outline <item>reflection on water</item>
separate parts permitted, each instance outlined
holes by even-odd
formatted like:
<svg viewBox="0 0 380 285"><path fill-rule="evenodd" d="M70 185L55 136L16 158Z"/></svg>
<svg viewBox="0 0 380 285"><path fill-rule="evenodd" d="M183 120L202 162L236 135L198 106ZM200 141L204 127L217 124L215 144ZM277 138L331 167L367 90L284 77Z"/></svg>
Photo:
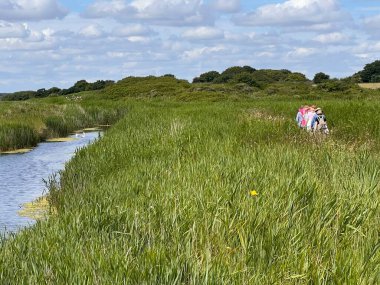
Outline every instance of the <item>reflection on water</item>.
<svg viewBox="0 0 380 285"><path fill-rule="evenodd" d="M40 143L37 148L30 152L25 154L11 155L0 155L0 233L6 231L15 231L21 228L32 224L34 221L28 218L20 217L17 213L20 209L23 203L30 202L43 195L46 190L43 179L47 180L49 176L58 171L63 169L65 164L74 154L76 149L84 147L99 136L99 132L86 133L85 137L80 137L68 142L50 143Z"/></svg>

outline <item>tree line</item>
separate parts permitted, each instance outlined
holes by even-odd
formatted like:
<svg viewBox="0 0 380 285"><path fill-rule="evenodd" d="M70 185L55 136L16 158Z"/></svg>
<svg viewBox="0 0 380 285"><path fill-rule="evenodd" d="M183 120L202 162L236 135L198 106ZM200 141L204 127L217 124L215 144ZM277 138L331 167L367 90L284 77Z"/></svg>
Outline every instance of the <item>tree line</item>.
<svg viewBox="0 0 380 285"><path fill-rule="evenodd" d="M244 83L250 86L259 88L264 87L270 83L279 82L304 82L309 81L304 74L296 72L292 72L288 70L284 69L280 70L264 69L258 70L252 67L248 66L235 66L226 69L221 73L215 71L211 71L201 74L200 76L193 79L193 83L213 83L217 84L228 83Z"/></svg>
<svg viewBox="0 0 380 285"><path fill-rule="evenodd" d="M2 94L1 100L6 101L16 101L27 100L33 98L42 98L50 96L60 96L72 94L84 91L89 91L100 90L115 83L114 81L110 80L99 80L93 83L90 83L85 80L78 80L72 87L65 89L61 89L57 87L53 87L49 89L42 88L35 91L20 91L12 93L6 94Z"/></svg>
<svg viewBox="0 0 380 285"><path fill-rule="evenodd" d="M290 71L285 69L280 70L264 69L258 70L249 66L234 66L227 69L220 73L217 71L208 71L193 79L193 83L245 83L249 85L258 87L261 85L276 82L305 82L309 81L304 74ZM318 84L331 80L335 81L338 80L343 80L343 82L362 83L369 83L380 82L380 59L372 63L365 65L364 69L347 78L339 79L330 78L328 74L321 72L316 73L312 81L313 83Z"/></svg>
<svg viewBox="0 0 380 285"><path fill-rule="evenodd" d="M192 83L233 84L244 84L256 88L263 89L273 83L301 82L308 83L314 83L321 89L328 92L343 91L350 89L358 83L373 83L380 82L380 59L366 65L362 70L346 78L341 79L331 78L328 74L321 72L316 73L313 79L309 80L304 74L297 72L292 72L286 69L277 70L269 69L256 69L250 66L236 66L230 67L222 72L214 71L209 71L201 74L193 79ZM56 96L67 95L84 91L100 90L116 83L111 80L99 80L91 84L85 80L81 80L76 82L73 86L67 89L62 89L55 87L48 89L43 88L36 91L21 91L8 94L0 94L0 100L25 100L33 98L42 98L50 96ZM171 74L167 74L162 77L176 77Z"/></svg>
<svg viewBox="0 0 380 285"><path fill-rule="evenodd" d="M280 82L307 82L316 84L321 89L328 92L343 91L347 90L353 87L358 83L369 83L380 82L380 59L372 63L365 65L364 69L351 76L342 79L332 78L327 74L320 72L316 73L312 80L307 79L304 74L290 71L285 69L280 70L264 69L258 70L249 66L236 66L228 68L220 73L217 71L209 71L201 74L193 79L193 83L210 83L214 84L231 83L244 83L252 87L263 88L273 83Z"/></svg>

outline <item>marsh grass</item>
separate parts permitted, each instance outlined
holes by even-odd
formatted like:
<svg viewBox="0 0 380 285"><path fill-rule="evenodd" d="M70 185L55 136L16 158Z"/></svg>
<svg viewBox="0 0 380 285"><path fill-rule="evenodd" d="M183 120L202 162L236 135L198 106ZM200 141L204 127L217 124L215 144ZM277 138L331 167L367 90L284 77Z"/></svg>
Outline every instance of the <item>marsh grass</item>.
<svg viewBox="0 0 380 285"><path fill-rule="evenodd" d="M85 128L93 127L97 125L110 125L114 123L124 116L127 108L124 104L120 106L115 102L107 102L103 104L97 101L73 103L70 99L58 98L48 98L45 100L38 100L23 102L0 102L0 150L4 151L34 146L40 141L52 138L60 137L64 137L77 130Z"/></svg>
<svg viewBox="0 0 380 285"><path fill-rule="evenodd" d="M16 123L33 118L28 126L34 131L46 128L55 134L98 124L115 124L99 141L85 149L79 150L61 174L61 180L51 179L48 183L50 191L47 198L53 215L31 227L0 241L0 284L378 284L380 280L380 246L379 242L380 214L380 165L379 96L374 90L367 90L338 94L325 94L311 86L277 85L265 90L246 89L238 91L230 85L193 85L171 78L128 78L100 92L86 92L67 98L48 98L42 101L13 104L6 102L0 110L0 128L10 119ZM326 137L312 136L296 128L294 120L298 107L304 104L315 104L324 108L332 135ZM289 90L296 92L296 96L290 96Z"/></svg>
<svg viewBox="0 0 380 285"><path fill-rule="evenodd" d="M55 137L64 137L68 135L70 131L69 127L64 118L56 116L50 116L45 119L46 131L47 132L43 135L50 138Z"/></svg>
<svg viewBox="0 0 380 285"><path fill-rule="evenodd" d="M36 146L39 141L39 137L37 132L31 127L25 124L19 123L6 123L1 125L0 130L0 151L3 151L23 148L28 147L32 147Z"/></svg>
<svg viewBox="0 0 380 285"><path fill-rule="evenodd" d="M352 143L346 138L365 137L365 133L377 131L371 125L379 119L376 113L369 122L353 121L351 128L343 117L345 113L335 113L348 107L362 114L369 105L358 102L321 101L337 130L329 138L320 142L294 127L294 113L300 101L284 102L257 101L253 102L186 103L155 101L142 102L128 100L129 113L107 132L101 140L85 149L78 151L74 159L67 164L60 182L51 180L49 200L59 213L0 244L0 279L2 283L37 284L246 284L378 284L380 280L379 221L380 169L378 147L356 145L351 152ZM371 133L374 142L379 143L379 134ZM364 130L355 124L365 123ZM249 195L254 190L258 195Z"/></svg>

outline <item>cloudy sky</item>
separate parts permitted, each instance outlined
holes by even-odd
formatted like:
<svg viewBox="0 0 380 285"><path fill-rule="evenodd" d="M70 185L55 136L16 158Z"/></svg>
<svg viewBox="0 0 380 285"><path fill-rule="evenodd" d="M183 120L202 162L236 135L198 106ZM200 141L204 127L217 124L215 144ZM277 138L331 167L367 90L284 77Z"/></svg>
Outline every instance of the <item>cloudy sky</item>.
<svg viewBox="0 0 380 285"><path fill-rule="evenodd" d="M380 58L380 0L159 0L0 0L0 93L21 90L33 90L55 86L62 88L71 86L81 78L91 82L100 79L118 80L130 75L160 75L171 73L180 78L191 79L203 72L211 70L221 71L233 65L248 65L257 68L287 69L304 73L311 79L316 72L322 71L334 77L344 77L362 69L365 64Z"/></svg>

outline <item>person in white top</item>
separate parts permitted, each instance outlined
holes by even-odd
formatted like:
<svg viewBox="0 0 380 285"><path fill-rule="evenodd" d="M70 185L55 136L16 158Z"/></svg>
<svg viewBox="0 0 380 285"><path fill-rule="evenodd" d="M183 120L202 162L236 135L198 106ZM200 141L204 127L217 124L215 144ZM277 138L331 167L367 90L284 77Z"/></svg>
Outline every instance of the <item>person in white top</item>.
<svg viewBox="0 0 380 285"><path fill-rule="evenodd" d="M306 114L307 125L306 126L307 131L312 131L312 121L315 114L315 106L311 106L308 110Z"/></svg>

